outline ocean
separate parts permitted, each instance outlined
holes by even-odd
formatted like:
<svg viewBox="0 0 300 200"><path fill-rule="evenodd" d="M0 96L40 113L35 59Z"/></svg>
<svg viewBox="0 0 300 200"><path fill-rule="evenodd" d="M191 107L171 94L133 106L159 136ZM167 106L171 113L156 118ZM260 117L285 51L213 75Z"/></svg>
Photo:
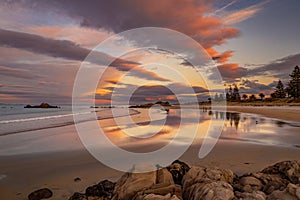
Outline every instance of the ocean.
<svg viewBox="0 0 300 200"><path fill-rule="evenodd" d="M72 105L60 105L60 108L24 108L24 105L18 104L0 104L0 136L28 131L57 127L69 125L74 124L73 117L75 115L82 115L83 121L95 120L94 114L96 113L97 119L104 119L112 117L112 113L110 108L91 108L87 105L84 105L77 108L75 113L72 112ZM121 116L126 115L126 109L119 107L118 108L117 116Z"/></svg>

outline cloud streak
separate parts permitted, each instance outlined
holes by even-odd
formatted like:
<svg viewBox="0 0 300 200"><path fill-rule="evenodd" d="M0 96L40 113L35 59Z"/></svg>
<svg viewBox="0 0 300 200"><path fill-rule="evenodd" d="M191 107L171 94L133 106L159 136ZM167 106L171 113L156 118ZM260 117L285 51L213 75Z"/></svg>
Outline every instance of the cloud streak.
<svg viewBox="0 0 300 200"><path fill-rule="evenodd" d="M4 66L0 66L0 77L1 75L4 76L8 76L16 78L29 79L33 79L41 76L32 73L28 70L19 68L16 68Z"/></svg>
<svg viewBox="0 0 300 200"><path fill-rule="evenodd" d="M292 55L291 55L290 55L280 59L274 61L260 67L256 67L255 69L249 70L248 69L247 75L248 77L255 76L269 76L279 78L285 80L289 78L288 74L290 74L295 66L300 64L300 53Z"/></svg>
<svg viewBox="0 0 300 200"><path fill-rule="evenodd" d="M224 24L229 25L235 24L250 18L254 16L254 15L260 11L261 11L262 8L258 7L252 7L237 11L227 15L223 20Z"/></svg>
<svg viewBox="0 0 300 200"><path fill-rule="evenodd" d="M143 69L138 67L139 63L118 58L115 58L107 54L101 52L95 51L92 52L88 49L82 47L70 41L64 40L59 40L48 38L43 37L38 35L26 33L0 29L0 46L15 48L26 50L34 53L47 55L49 56L56 57L73 60L81 61L85 60L88 55L90 55L88 61L100 65L105 65L110 63L110 66L114 67L120 71L127 71L132 70L136 75L145 77L146 79L153 80L168 81L161 77L156 74Z"/></svg>

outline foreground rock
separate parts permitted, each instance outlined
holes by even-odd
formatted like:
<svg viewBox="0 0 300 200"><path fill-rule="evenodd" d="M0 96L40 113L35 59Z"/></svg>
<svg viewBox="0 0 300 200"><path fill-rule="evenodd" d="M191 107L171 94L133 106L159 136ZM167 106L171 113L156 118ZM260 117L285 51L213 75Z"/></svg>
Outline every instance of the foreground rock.
<svg viewBox="0 0 300 200"><path fill-rule="evenodd" d="M221 200L300 200L300 161L288 161L280 162L266 168L259 172L246 174L239 177L229 169L209 168L197 166L190 167L186 163L176 160L169 166L152 172L144 173L126 173L115 183L106 180L99 183L86 189L85 194L78 193L74 193L70 200L154 200Z"/></svg>
<svg viewBox="0 0 300 200"><path fill-rule="evenodd" d="M300 199L300 191L299 187L300 181L300 165L299 161L284 161L275 164L264 169L261 172L246 174L238 178L238 179L234 185L234 188L238 197L242 197L244 193L245 194L251 194L254 198L250 198L250 195L247 196L251 199L288 199L286 200Z"/></svg>
<svg viewBox="0 0 300 200"><path fill-rule="evenodd" d="M102 181L97 184L90 186L85 190L85 194L78 193L74 193L69 199L70 200L109 200L112 198L115 186L115 183L112 182L107 180L103 180L105 181Z"/></svg>
<svg viewBox="0 0 300 200"><path fill-rule="evenodd" d="M274 199L294 200L299 200L300 198L300 188L298 184L298 186L290 183L285 189L281 191L282 190L277 190L271 193L271 195L269 195L267 199L271 200Z"/></svg>
<svg viewBox="0 0 300 200"><path fill-rule="evenodd" d="M165 168L153 172L143 173L127 173L124 175L117 181L114 193L115 193L113 200L134 200L167 199L181 199L181 186L175 184L172 177L171 173Z"/></svg>
<svg viewBox="0 0 300 200"><path fill-rule="evenodd" d="M51 197L52 197L53 194L51 190L47 188L44 188L37 190L29 194L28 197L29 200L36 200L47 199Z"/></svg>
<svg viewBox="0 0 300 200"><path fill-rule="evenodd" d="M192 167L184 177L182 181L183 185L183 199L195 200L200 199L220 199L229 200L234 198L233 186L232 188L231 184L233 183L234 175L231 170L214 168Z"/></svg>

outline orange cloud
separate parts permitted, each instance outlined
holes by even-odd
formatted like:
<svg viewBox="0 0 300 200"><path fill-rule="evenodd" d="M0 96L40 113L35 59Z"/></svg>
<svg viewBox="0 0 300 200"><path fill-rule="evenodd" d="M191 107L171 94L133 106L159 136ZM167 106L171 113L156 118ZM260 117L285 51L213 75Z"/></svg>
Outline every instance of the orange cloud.
<svg viewBox="0 0 300 200"><path fill-rule="evenodd" d="M238 23L252 17L260 11L262 10L262 6L269 2L269 0L266 0L261 3L254 5L244 9L235 11L224 15L223 18L223 23L226 25L230 25Z"/></svg>
<svg viewBox="0 0 300 200"><path fill-rule="evenodd" d="M227 62L230 57L232 57L233 53L233 51L227 51L225 52L224 52L218 55L216 55L212 57L213 59L214 60L215 60L219 63L223 63Z"/></svg>

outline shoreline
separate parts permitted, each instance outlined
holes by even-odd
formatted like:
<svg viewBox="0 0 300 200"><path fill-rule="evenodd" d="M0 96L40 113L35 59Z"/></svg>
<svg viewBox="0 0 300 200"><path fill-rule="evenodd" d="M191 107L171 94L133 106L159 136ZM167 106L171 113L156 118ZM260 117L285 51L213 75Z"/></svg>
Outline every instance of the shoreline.
<svg viewBox="0 0 300 200"><path fill-rule="evenodd" d="M245 113L260 115L264 117L275 119L276 119L293 122L300 122L300 106L269 106L261 105L263 106L241 105L225 105L225 106L216 104L215 106L214 104L214 110L216 110L220 109L220 111L234 112ZM198 106L200 110L204 108L210 110L208 109L212 109L210 104L201 105L195 104L191 104L189 105L184 105L180 107L184 108L195 108L195 106ZM176 109L180 109L181 108L176 105L172 108Z"/></svg>
<svg viewBox="0 0 300 200"><path fill-rule="evenodd" d="M28 129L16 131L4 133L0 133L0 137L9 135L18 134L26 132L36 131L48 129L55 128L70 126L75 124L75 122L73 120L72 122L68 122L64 123L56 124L51 125L39 128ZM107 117L97 117L97 120L103 120L127 116L129 115L125 114L123 115L119 115L115 117L111 116ZM131 116L137 115L141 113L139 111L135 109L129 108L129 109L132 113L128 114ZM78 122L76 123L83 123L95 120L93 119L89 119L91 120L87 120Z"/></svg>
<svg viewBox="0 0 300 200"><path fill-rule="evenodd" d="M261 115L265 117L278 119L283 120L296 122L300 122L300 106L287 107L277 106L263 106L259 107L253 106L227 106L227 111L234 111L244 113L256 114Z"/></svg>

